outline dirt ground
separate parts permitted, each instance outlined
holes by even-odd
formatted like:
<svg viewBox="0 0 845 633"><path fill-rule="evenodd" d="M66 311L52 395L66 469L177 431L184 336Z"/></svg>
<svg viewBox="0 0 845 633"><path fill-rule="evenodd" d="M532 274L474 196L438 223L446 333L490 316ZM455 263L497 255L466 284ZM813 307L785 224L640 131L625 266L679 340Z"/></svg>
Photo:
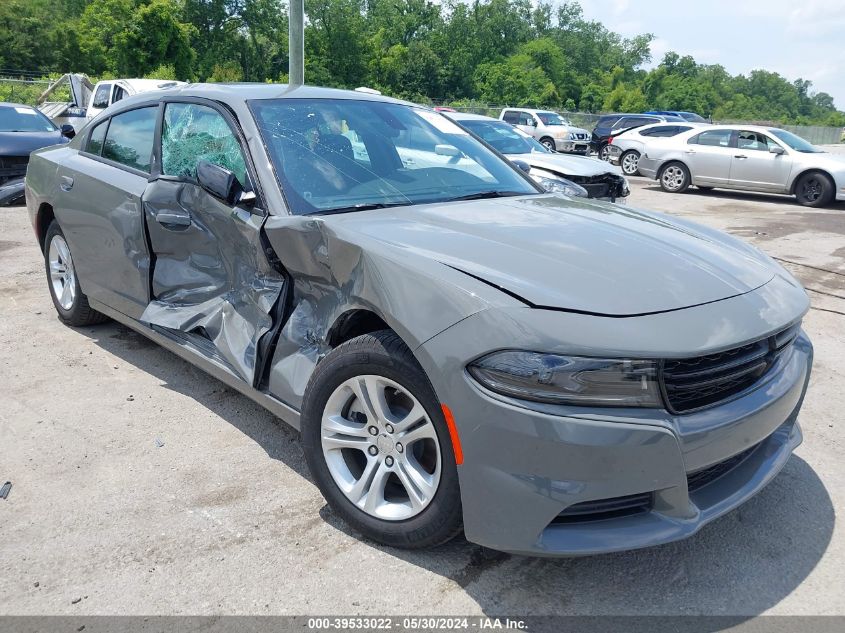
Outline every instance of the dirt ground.
<svg viewBox="0 0 845 633"><path fill-rule="evenodd" d="M782 197L721 192L666 195L652 182L634 178L629 205L682 215L741 236L782 261L808 288L814 306L804 322L816 348L815 370L801 418L806 440L777 479L749 503L683 542L636 552L577 559L545 560L505 555L459 540L434 551L411 553L384 548L362 540L332 514L308 476L297 435L252 402L124 327L112 324L77 330L59 324L48 295L42 261L24 208L0 208L0 480L14 483L7 500L0 500L0 614L717 614L845 614L845 535L835 519L845 508L845 206L809 211Z"/></svg>

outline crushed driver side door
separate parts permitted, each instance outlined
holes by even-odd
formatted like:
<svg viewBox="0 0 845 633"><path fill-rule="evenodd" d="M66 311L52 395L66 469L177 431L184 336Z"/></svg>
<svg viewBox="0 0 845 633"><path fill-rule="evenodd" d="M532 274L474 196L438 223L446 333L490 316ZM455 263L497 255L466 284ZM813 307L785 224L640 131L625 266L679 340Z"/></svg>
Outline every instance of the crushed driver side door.
<svg viewBox="0 0 845 633"><path fill-rule="evenodd" d="M143 196L143 204L152 257L150 280L151 299L140 319L159 331L191 347L252 385L257 385L262 337L273 331L275 309L285 285L284 275L269 260L262 233L265 214L260 201L228 203L203 189L196 180L198 162L204 160L234 173L244 190L253 191L249 165L237 123L227 111L215 103L199 99L166 102L158 127L155 158L157 176L149 183Z"/></svg>

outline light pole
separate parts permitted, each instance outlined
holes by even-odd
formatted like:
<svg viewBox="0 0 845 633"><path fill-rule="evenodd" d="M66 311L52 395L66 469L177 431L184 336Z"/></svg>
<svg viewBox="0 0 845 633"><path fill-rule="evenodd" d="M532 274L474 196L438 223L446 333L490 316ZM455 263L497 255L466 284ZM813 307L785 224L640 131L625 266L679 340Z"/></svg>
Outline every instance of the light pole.
<svg viewBox="0 0 845 633"><path fill-rule="evenodd" d="M289 76L288 85L293 86L303 85L304 81L304 0L289 0Z"/></svg>

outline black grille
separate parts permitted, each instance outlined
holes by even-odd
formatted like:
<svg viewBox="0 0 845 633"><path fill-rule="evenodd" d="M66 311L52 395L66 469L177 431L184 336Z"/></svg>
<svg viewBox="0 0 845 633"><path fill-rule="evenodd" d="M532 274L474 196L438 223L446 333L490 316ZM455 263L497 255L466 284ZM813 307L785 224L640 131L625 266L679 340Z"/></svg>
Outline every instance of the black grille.
<svg viewBox="0 0 845 633"><path fill-rule="evenodd" d="M688 359L673 359L664 361L661 373L661 384L668 408L675 413L689 412L719 403L749 388L767 373L775 364L780 356L789 349L800 329L800 323L767 338L726 351Z"/></svg>
<svg viewBox="0 0 845 633"><path fill-rule="evenodd" d="M25 169L27 165L29 157L27 156L0 156L0 169L11 169L16 167L18 168L22 167Z"/></svg>
<svg viewBox="0 0 845 633"><path fill-rule="evenodd" d="M616 174L609 173L593 176L565 176L570 180L578 184L586 189L590 198L621 197L624 192L624 179Z"/></svg>
<svg viewBox="0 0 845 633"><path fill-rule="evenodd" d="M610 519L637 514L650 510L652 503L652 492L583 502L568 507L556 517L553 523L557 524L578 523Z"/></svg>
<svg viewBox="0 0 845 633"><path fill-rule="evenodd" d="M687 474L688 489L690 493L700 489L726 474L735 468L746 459L758 448L759 443L734 456L706 468Z"/></svg>
<svg viewBox="0 0 845 633"><path fill-rule="evenodd" d="M23 176L25 175L29 158L28 156L0 156L0 180L5 180L10 178Z"/></svg>

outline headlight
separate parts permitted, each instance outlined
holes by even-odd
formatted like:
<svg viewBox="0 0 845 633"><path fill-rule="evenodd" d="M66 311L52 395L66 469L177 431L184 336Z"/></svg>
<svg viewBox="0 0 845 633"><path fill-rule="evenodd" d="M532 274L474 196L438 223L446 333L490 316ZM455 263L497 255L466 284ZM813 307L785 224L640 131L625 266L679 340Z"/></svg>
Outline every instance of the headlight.
<svg viewBox="0 0 845 633"><path fill-rule="evenodd" d="M575 133L571 132L570 131L568 138L571 140L576 140L576 136Z"/></svg>
<svg viewBox="0 0 845 633"><path fill-rule="evenodd" d="M561 178L554 179L540 176L536 176L535 179L547 192L554 193L562 193L569 196L576 197L589 197L589 194L585 188L569 180Z"/></svg>
<svg viewBox="0 0 845 633"><path fill-rule="evenodd" d="M558 404L630 407L662 407L657 378L657 362L649 360L630 360L571 357L523 351L503 351L493 353L470 364L467 369L477 381L492 391L524 400Z"/></svg>

